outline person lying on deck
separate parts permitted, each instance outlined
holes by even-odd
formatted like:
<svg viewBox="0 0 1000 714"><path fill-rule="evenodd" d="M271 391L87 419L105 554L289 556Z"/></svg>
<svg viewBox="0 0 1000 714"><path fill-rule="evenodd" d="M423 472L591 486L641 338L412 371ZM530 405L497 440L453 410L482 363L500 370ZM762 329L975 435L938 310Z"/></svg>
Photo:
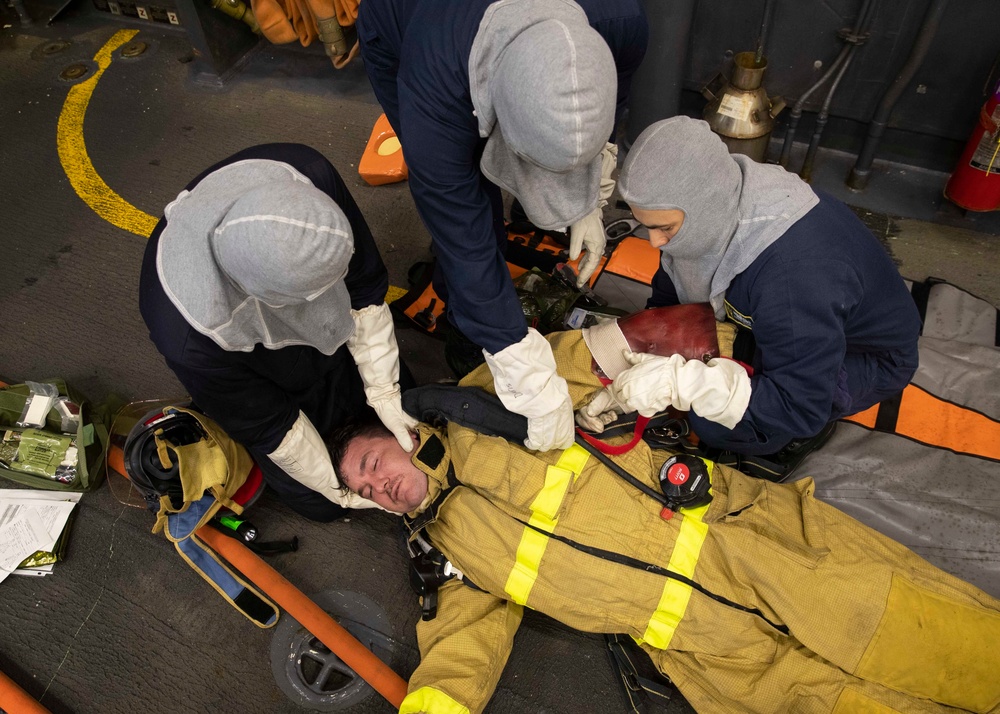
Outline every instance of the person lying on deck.
<svg viewBox="0 0 1000 714"><path fill-rule="evenodd" d="M488 704L505 665L526 606L582 631L631 635L699 712L809 713L1000 711L1000 601L926 562L903 546L815 498L812 478L783 485L750 478L728 467L676 454L641 441L624 453L610 457L580 441L562 451L536 452L526 449L519 435L501 439L453 420L443 425L418 424L411 455L379 423L347 425L328 439L332 459L348 489L394 513L404 514L413 553L439 554L445 576L423 596L424 619L416 626L421 656L400 713L479 712ZM576 409L603 392L604 382L597 376L587 330L549 335L560 375L566 379ZM654 496L663 480L679 486L701 474L711 480L710 502L668 509ZM493 379L484 365L461 382L471 396L491 392ZM724 361L707 355L681 360L705 373ZM472 398L460 403L458 413L477 407ZM611 446L629 439L603 437Z"/></svg>

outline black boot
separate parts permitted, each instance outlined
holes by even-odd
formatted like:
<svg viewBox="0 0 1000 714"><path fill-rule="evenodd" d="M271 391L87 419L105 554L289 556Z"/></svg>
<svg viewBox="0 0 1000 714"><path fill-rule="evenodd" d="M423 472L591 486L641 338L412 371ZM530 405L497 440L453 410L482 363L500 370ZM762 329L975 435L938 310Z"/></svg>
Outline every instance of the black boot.
<svg viewBox="0 0 1000 714"><path fill-rule="evenodd" d="M776 453L764 455L744 455L729 451L723 451L713 461L736 469L750 476L767 480L777 483L787 481L805 458L809 454L823 446L830 439L838 422L832 421L813 437L793 440Z"/></svg>
<svg viewBox="0 0 1000 714"><path fill-rule="evenodd" d="M467 337L453 324L449 324L448 328L445 334L445 358L448 365L459 380L464 377L485 361L481 346L477 345Z"/></svg>

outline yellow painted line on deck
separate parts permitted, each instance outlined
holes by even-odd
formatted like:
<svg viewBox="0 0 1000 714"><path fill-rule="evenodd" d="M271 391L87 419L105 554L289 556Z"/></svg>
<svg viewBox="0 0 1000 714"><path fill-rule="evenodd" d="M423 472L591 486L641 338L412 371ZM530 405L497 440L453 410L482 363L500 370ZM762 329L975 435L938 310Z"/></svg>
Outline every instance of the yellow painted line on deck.
<svg viewBox="0 0 1000 714"><path fill-rule="evenodd" d="M100 78L111 62L114 51L131 40L140 30L118 30L93 57L99 69L87 80L71 87L59 117L57 132L57 144L60 161L71 184L78 196L102 218L116 226L140 236L148 238L158 222L157 218L140 210L128 202L106 184L95 168L87 152L84 134L84 120L89 102ZM390 285L385 302L391 302L405 294L406 289Z"/></svg>
<svg viewBox="0 0 1000 714"><path fill-rule="evenodd" d="M95 169L87 152L84 134L84 119L89 102L100 78L111 62L113 52L136 35L139 30L118 30L93 57L99 69L88 79L70 88L58 120L57 139L58 152L62 166L73 188L80 198L100 216L117 227L143 237L149 237L158 219L134 207L107 185Z"/></svg>
<svg viewBox="0 0 1000 714"><path fill-rule="evenodd" d="M406 289L396 286L390 285L388 289L387 294L385 300L386 303L390 303L401 297L407 293Z"/></svg>

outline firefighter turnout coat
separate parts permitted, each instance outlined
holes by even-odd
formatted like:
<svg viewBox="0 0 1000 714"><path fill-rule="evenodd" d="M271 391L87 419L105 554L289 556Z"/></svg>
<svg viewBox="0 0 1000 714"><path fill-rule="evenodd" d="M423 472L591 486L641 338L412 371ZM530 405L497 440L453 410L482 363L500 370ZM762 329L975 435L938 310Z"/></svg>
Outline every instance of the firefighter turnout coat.
<svg viewBox="0 0 1000 714"><path fill-rule="evenodd" d="M709 505L664 520L659 505L578 446L542 454L452 423L443 432L424 427L412 462L429 475L429 493L419 512L434 504L424 533L479 590L454 579L440 587L437 617L417 624L421 661L409 682L409 693L400 711L457 714L484 710L506 663L525 606L538 610L571 627L595 633L625 633L633 637L699 712L833 712L837 714L953 711L1000 712L1000 601L927 563L902 546L814 498L812 479L782 485L756 480L717 464L711 473L714 498ZM601 385L590 371L590 354L578 331L550 336L559 368L578 407ZM646 485L658 487L657 470L670 454L640 444L614 460ZM492 381L482 368L464 382L488 387Z"/></svg>

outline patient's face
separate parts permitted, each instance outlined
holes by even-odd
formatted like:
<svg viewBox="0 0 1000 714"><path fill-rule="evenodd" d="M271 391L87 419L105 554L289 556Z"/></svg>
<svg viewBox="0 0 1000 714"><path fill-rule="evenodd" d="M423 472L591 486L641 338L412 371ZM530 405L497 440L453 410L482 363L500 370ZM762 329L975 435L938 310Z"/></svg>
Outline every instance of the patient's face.
<svg viewBox="0 0 1000 714"><path fill-rule="evenodd" d="M411 463L409 452L404 451L392 435L357 436L345 450L340 470L341 478L349 489L370 500L389 511L397 513L406 513L415 509L425 498L428 488L427 476Z"/></svg>

